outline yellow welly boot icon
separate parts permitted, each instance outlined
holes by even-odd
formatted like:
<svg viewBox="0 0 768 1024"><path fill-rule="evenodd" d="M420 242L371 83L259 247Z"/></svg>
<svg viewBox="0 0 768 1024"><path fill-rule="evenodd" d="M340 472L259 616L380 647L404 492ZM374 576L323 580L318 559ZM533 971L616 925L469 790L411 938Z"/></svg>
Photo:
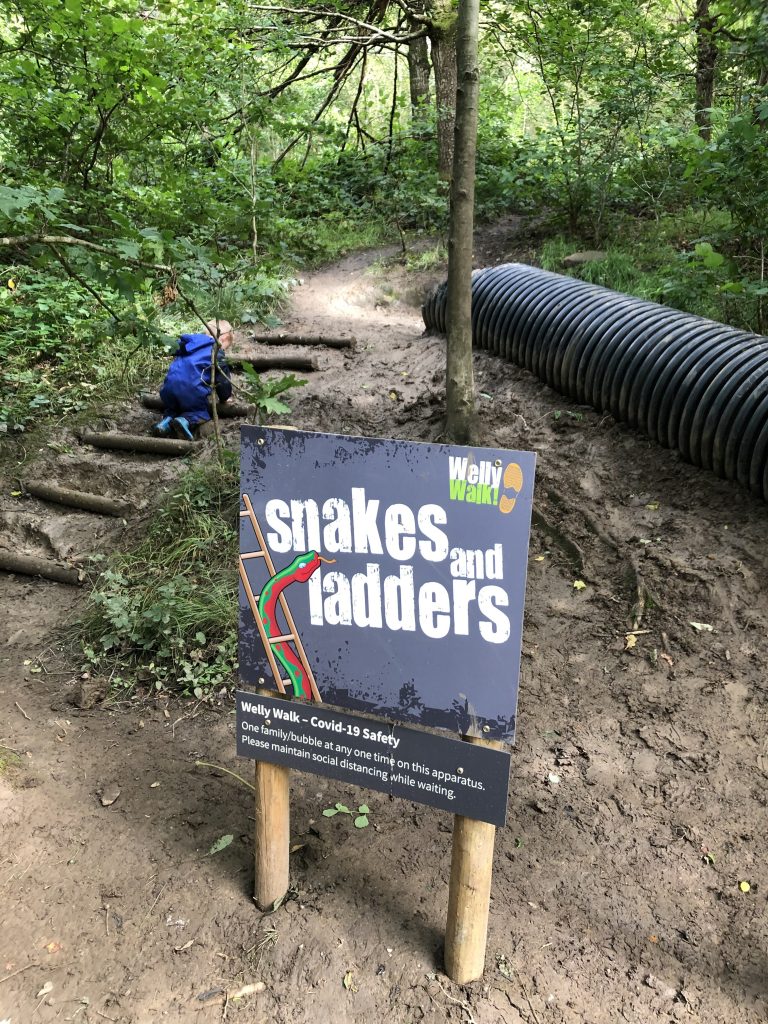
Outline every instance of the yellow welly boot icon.
<svg viewBox="0 0 768 1024"><path fill-rule="evenodd" d="M504 492L512 491L515 495L511 497L506 493L502 493L499 502L499 511L504 514L510 513L514 509L519 493L522 488L524 479L521 467L516 463L509 463L505 469L502 480Z"/></svg>

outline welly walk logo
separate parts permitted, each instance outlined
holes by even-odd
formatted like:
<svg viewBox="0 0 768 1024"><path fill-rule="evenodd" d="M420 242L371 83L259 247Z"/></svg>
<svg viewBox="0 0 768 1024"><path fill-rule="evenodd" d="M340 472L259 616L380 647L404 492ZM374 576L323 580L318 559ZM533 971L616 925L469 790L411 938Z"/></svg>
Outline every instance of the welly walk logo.
<svg viewBox="0 0 768 1024"><path fill-rule="evenodd" d="M449 456L449 500L481 505L496 506L502 514L508 514L514 509L525 479L519 463L511 462L504 465L501 460L475 459L471 453L467 456Z"/></svg>

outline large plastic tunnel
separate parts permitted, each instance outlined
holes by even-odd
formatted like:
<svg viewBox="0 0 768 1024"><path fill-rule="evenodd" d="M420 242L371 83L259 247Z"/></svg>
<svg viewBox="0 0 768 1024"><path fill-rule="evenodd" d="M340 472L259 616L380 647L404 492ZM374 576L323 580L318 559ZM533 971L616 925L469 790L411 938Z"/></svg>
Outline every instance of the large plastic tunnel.
<svg viewBox="0 0 768 1024"><path fill-rule="evenodd" d="M576 403L589 405L641 430L665 446L678 449L686 460L729 480L735 480L768 501L768 339L657 304L526 265L506 264L474 272L472 286L473 345L524 367ZM427 328L446 332L446 283L430 294L421 311Z"/></svg>

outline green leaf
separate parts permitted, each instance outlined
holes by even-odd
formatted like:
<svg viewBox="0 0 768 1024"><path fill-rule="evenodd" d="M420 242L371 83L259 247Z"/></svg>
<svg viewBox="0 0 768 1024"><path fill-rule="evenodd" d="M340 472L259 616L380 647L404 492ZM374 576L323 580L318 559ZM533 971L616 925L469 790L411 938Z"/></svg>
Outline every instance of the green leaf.
<svg viewBox="0 0 768 1024"><path fill-rule="evenodd" d="M225 849L233 842L234 836L231 834L227 834L220 837L212 846L208 852L208 856L213 855Z"/></svg>
<svg viewBox="0 0 768 1024"><path fill-rule="evenodd" d="M363 814L356 817L354 821L354 828L362 828L366 827L369 823L369 818L364 814Z"/></svg>
<svg viewBox="0 0 768 1024"><path fill-rule="evenodd" d="M367 805L363 804L358 807L358 812L363 815L369 814L370 812L369 808Z"/></svg>
<svg viewBox="0 0 768 1024"><path fill-rule="evenodd" d="M334 816L340 812L335 808L328 808L323 810L322 814L326 817L330 817Z"/></svg>
<svg viewBox="0 0 768 1024"><path fill-rule="evenodd" d="M204 633L198 631L195 635L195 640L198 644L203 645L206 643L206 637Z"/></svg>
<svg viewBox="0 0 768 1024"><path fill-rule="evenodd" d="M335 806L338 812L350 814L351 813L348 807L341 803L336 803Z"/></svg>

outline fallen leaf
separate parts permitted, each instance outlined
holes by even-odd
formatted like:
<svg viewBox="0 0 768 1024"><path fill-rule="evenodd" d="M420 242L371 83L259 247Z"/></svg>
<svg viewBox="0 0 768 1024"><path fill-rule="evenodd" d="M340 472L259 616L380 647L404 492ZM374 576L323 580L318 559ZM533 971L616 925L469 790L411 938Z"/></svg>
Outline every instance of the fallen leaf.
<svg viewBox="0 0 768 1024"><path fill-rule="evenodd" d="M227 994L230 1001L240 999L246 996L263 992L266 988L265 982L259 982L248 984L235 991L231 991Z"/></svg>
<svg viewBox="0 0 768 1024"><path fill-rule="evenodd" d="M353 975L352 971L347 971L344 976L343 983L344 988L349 991L353 992L357 992L358 990L357 986L353 983Z"/></svg>
<svg viewBox="0 0 768 1024"><path fill-rule="evenodd" d="M671 656L665 653L660 653L659 657L664 661L671 667L674 665L673 658L672 660Z"/></svg>
<svg viewBox="0 0 768 1024"><path fill-rule="evenodd" d="M538 562L544 561L546 556L540 555L539 556L535 556L534 560Z"/></svg>
<svg viewBox="0 0 768 1024"><path fill-rule="evenodd" d="M194 940L190 939L184 944L180 946L174 946L174 952L178 953L186 950L190 948L194 944Z"/></svg>
<svg viewBox="0 0 768 1024"><path fill-rule="evenodd" d="M655 935L650 935L648 940L652 943L657 944L658 942L658 937Z"/></svg>
<svg viewBox="0 0 768 1024"><path fill-rule="evenodd" d="M633 634L627 634L625 637L625 650L631 650L636 646L637 642L637 636Z"/></svg>
<svg viewBox="0 0 768 1024"><path fill-rule="evenodd" d="M16 289L17 285L15 279L11 278L7 280L7 285L8 289L12 291Z"/></svg>
<svg viewBox="0 0 768 1024"><path fill-rule="evenodd" d="M16 497L22 496L22 491L21 491L15 490L17 491L12 491L10 492L11 496Z"/></svg>
<svg viewBox="0 0 768 1024"><path fill-rule="evenodd" d="M159 788L160 784L160 782L158 781L154 781L156 782L151 783L150 788Z"/></svg>
<svg viewBox="0 0 768 1024"><path fill-rule="evenodd" d="M586 589L587 584L581 580L575 580L573 583L573 589L580 591Z"/></svg>
<svg viewBox="0 0 768 1024"><path fill-rule="evenodd" d="M208 856L213 855L227 848L233 841L234 836L231 833L220 837L212 846L208 852Z"/></svg>
<svg viewBox="0 0 768 1024"><path fill-rule="evenodd" d="M659 506L659 502L652 502L645 505L646 510L654 511L658 510Z"/></svg>
<svg viewBox="0 0 768 1024"><path fill-rule="evenodd" d="M751 886L749 882L744 880L739 883L739 888L742 893L747 893L751 891Z"/></svg>
<svg viewBox="0 0 768 1024"><path fill-rule="evenodd" d="M43 986L36 994L35 998L40 999L52 991L54 987L53 983L51 981L47 981Z"/></svg>
<svg viewBox="0 0 768 1024"><path fill-rule="evenodd" d="M559 784L561 780L559 775L553 773L549 773L547 781L551 785L555 786Z"/></svg>
<svg viewBox="0 0 768 1024"><path fill-rule="evenodd" d="M62 944L56 941L52 941L45 946L45 950L50 954L54 954L60 952L63 948Z"/></svg>
<svg viewBox="0 0 768 1024"><path fill-rule="evenodd" d="M708 623L704 623L700 622L690 621L689 624L695 629L700 632L703 631L710 632L714 632L714 627Z"/></svg>
<svg viewBox="0 0 768 1024"><path fill-rule="evenodd" d="M99 793L101 805L107 807L115 803L121 793L120 787L115 783L110 783L102 788L102 789Z"/></svg>

